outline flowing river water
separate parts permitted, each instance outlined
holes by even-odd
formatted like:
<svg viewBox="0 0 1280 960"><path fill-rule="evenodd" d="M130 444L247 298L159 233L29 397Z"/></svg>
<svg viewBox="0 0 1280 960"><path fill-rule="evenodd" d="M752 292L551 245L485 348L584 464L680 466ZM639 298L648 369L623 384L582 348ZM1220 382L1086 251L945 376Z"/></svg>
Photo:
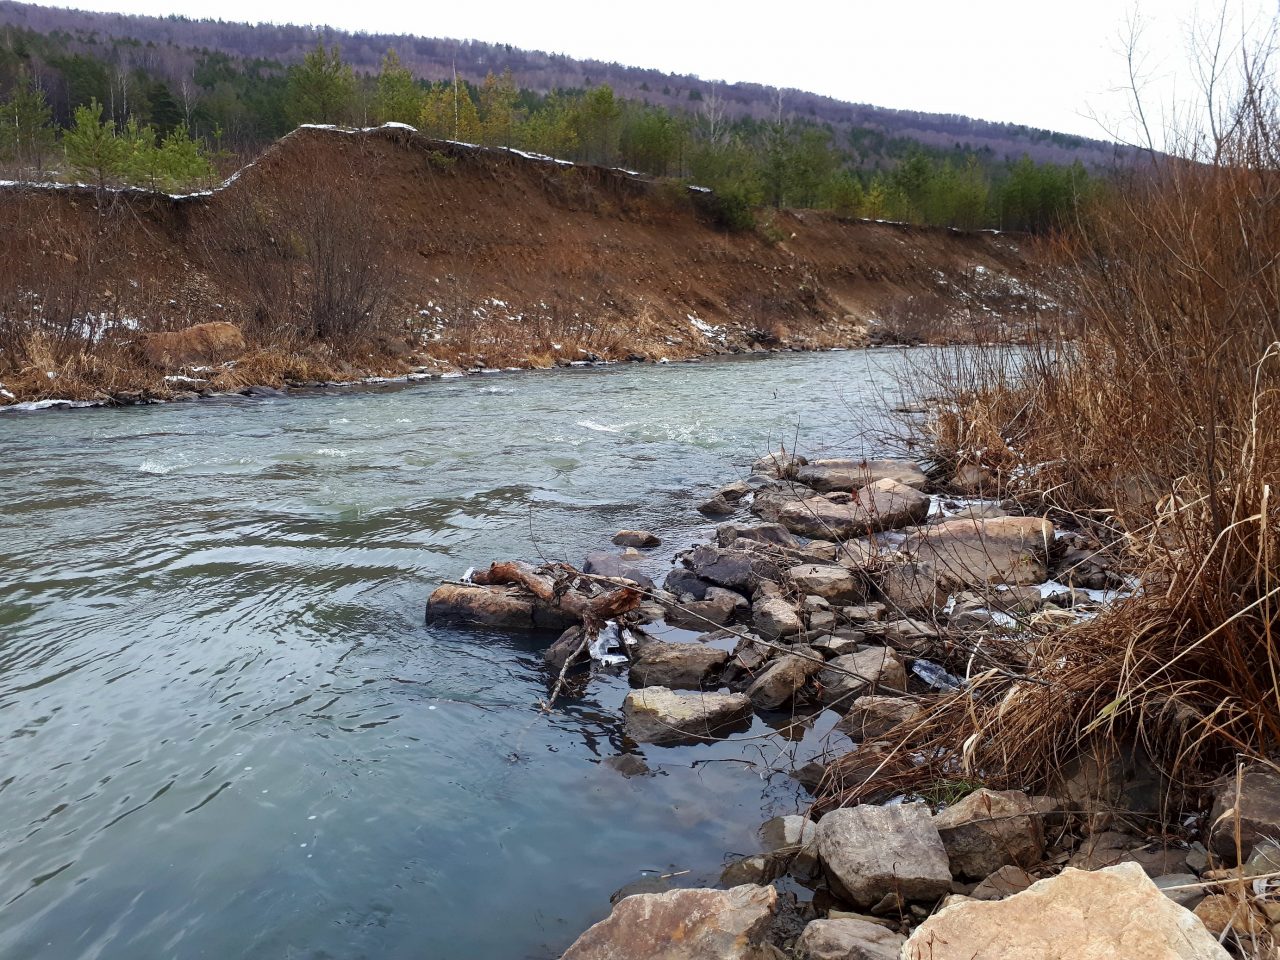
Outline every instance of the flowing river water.
<svg viewBox="0 0 1280 960"><path fill-rule="evenodd" d="M886 413L910 354L893 350L781 356L760 360L510 374L317 396L0 416L0 958L472 958L554 958L589 924L608 913L610 893L641 878L680 873L679 883L713 882L729 856L756 852L755 827L768 816L798 811L807 801L783 769L823 750L824 719L795 743L773 736L764 722L726 744L640 749L654 775L626 778L600 761L631 749L619 722L626 674L601 669L585 691L549 714L538 708L549 687L539 654L550 638L478 632L424 624L424 603L434 584L496 559L555 557L575 562L624 527L650 528L664 538L652 570L715 526L694 512L696 502L781 441L807 452L882 453Z"/></svg>

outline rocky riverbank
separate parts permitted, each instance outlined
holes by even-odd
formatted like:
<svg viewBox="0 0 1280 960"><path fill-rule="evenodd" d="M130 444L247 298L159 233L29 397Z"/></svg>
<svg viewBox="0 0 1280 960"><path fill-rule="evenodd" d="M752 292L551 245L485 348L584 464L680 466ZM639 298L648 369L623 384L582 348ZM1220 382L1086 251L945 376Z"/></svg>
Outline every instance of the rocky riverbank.
<svg viewBox="0 0 1280 960"><path fill-rule="evenodd" d="M589 682L581 667L627 668L632 689L622 709L633 750L611 762L627 775L643 774L645 752L734 736L751 726L754 716L787 714L799 726L828 709L841 715L828 760L791 771L813 796L812 807L761 825L759 852L726 865L719 888L634 892L572 946L565 958L865 958L1220 957L1272 949L1267 887L1280 862L1280 778L1253 768L1219 789L1213 810L1172 825L1159 815L1169 786L1142 756L1064 758L1063 777L1048 793L985 788L981 772L956 766L926 789L900 787L897 772L929 760L913 748L939 699L972 691L990 671L1017 671L1016 656L1035 658L1037 639L1090 616L1138 589L1088 534L993 497L989 478L976 470L940 478L907 461L817 460L781 453L758 460L746 478L721 487L696 508L719 522L713 539L680 554L659 587L641 567L661 538L646 531L619 531L613 542L623 550L594 552L581 566L504 563L435 589L426 616L501 628L564 631L546 650L551 709L566 684ZM656 624L689 632L675 641L654 637Z"/></svg>

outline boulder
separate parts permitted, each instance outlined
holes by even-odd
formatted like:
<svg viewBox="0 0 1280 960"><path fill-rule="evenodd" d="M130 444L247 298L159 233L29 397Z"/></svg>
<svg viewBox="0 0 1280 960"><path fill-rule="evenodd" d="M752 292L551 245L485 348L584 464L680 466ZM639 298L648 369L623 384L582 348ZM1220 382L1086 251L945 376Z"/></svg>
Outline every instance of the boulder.
<svg viewBox="0 0 1280 960"><path fill-rule="evenodd" d="M740 612L746 612L748 605L744 597L732 591L711 586L706 590L705 599L671 605L666 608L664 618L668 624L682 629L705 630L710 626L722 626L734 620Z"/></svg>
<svg viewBox="0 0 1280 960"><path fill-rule="evenodd" d="M864 581L852 573L845 566L835 565L804 564L790 568L788 575L797 588L804 593L818 596L832 603L845 604L856 603L865 599L866 591Z"/></svg>
<svg viewBox="0 0 1280 960"><path fill-rule="evenodd" d="M659 686L674 689L698 690L708 686L719 686L718 675L728 660L729 652L694 642L688 643L671 643L647 639L639 648L633 658L629 675L630 685L639 687ZM712 683L713 673L718 678Z"/></svg>
<svg viewBox="0 0 1280 960"><path fill-rule="evenodd" d="M630 558L605 551L592 551L586 555L582 568L582 573L600 577L628 580L647 590L653 590L654 586L652 579Z"/></svg>
<svg viewBox="0 0 1280 960"><path fill-rule="evenodd" d="M719 517L728 516L734 513L736 509L735 505L720 495L715 495L697 505L697 511L707 517Z"/></svg>
<svg viewBox="0 0 1280 960"><path fill-rule="evenodd" d="M176 331L157 332L146 335L140 343L142 353L147 362L156 367L167 370L176 370L189 365L218 364L238 357L246 350L246 343L239 327L231 323L218 321L198 324Z"/></svg>
<svg viewBox="0 0 1280 960"><path fill-rule="evenodd" d="M745 481L739 480L727 484L716 490L713 496L721 498L730 503L737 503L742 500L752 492L752 486Z"/></svg>
<svg viewBox="0 0 1280 960"><path fill-rule="evenodd" d="M767 854L756 854L734 860L723 869L719 878L719 885L725 887L733 887L745 884L767 884L786 873L786 857Z"/></svg>
<svg viewBox="0 0 1280 960"><path fill-rule="evenodd" d="M689 744L718 739L720 735L750 727L753 713L750 699L741 694L676 692L664 687L655 686L631 691L624 700L623 711L626 732L634 741L659 745Z"/></svg>
<svg viewBox="0 0 1280 960"><path fill-rule="evenodd" d="M828 706L848 706L863 694L881 690L906 691L905 669L892 650L882 647L871 647L855 653L839 656L828 662L818 674L821 701Z"/></svg>
<svg viewBox="0 0 1280 960"><path fill-rule="evenodd" d="M1245 768L1240 777L1240 788L1238 792L1235 775L1228 776L1216 792L1209 820L1210 829L1209 848L1228 863L1236 863L1236 835L1238 823L1241 845L1240 856L1243 862L1249 859L1254 846L1262 839L1280 837L1280 773L1266 766L1254 765Z"/></svg>
<svg viewBox="0 0 1280 960"><path fill-rule="evenodd" d="M856 741L878 740L895 727L909 722L921 714L921 708L918 702L912 698L877 695L864 695L855 700L850 710L836 727Z"/></svg>
<svg viewBox="0 0 1280 960"><path fill-rule="evenodd" d="M879 903L886 896L895 895L907 901L934 903L949 892L952 880L945 850L925 804L912 803L881 807L866 805L830 811L818 823L816 842L823 869L833 890L846 901L865 909Z"/></svg>
<svg viewBox="0 0 1280 960"><path fill-rule="evenodd" d="M728 890L681 889L658 893L640 893L620 899L609 916L584 932L563 955L562 960L765 960L776 955L764 941L771 927L777 903L777 891L771 886L743 885Z"/></svg>
<svg viewBox="0 0 1280 960"><path fill-rule="evenodd" d="M804 687L811 677L824 667L822 658L814 650L796 647L807 655L788 654L775 659L768 666L745 691L757 710L777 710L789 704Z"/></svg>
<svg viewBox="0 0 1280 960"><path fill-rule="evenodd" d="M918 490L923 488L927 478L919 466L908 461L878 460L824 459L812 461L796 470L797 481L819 492L848 491L865 487L877 481L888 479Z"/></svg>
<svg viewBox="0 0 1280 960"><path fill-rule="evenodd" d="M579 651L581 644L582 631L580 626L573 626L565 630L555 642L545 650L543 656L545 664L553 671L557 673L564 668L565 662L572 659L574 664L584 664L590 661L589 652L585 650Z"/></svg>
<svg viewBox="0 0 1280 960"><path fill-rule="evenodd" d="M1047 519L1029 517L1000 517L986 520L952 519L929 527L908 541L904 549L919 561L931 565L946 583L959 587L982 586L988 584L1033 584L1043 582L1047 577L1047 553L1054 541L1054 527Z"/></svg>
<svg viewBox="0 0 1280 960"><path fill-rule="evenodd" d="M897 960L905 940L903 936L877 923L859 919L819 919L808 923L795 944L795 957L799 960Z"/></svg>
<svg viewBox="0 0 1280 960"><path fill-rule="evenodd" d="M731 522L719 525L716 532L718 544L722 547L731 547L736 541L743 540L792 548L799 547L799 541L782 525L775 523L748 524Z"/></svg>
<svg viewBox="0 0 1280 960"><path fill-rule="evenodd" d="M795 815L786 815L773 818L761 825L758 834L767 852L800 848L816 841L816 823L807 816Z"/></svg>
<svg viewBox="0 0 1280 960"><path fill-rule="evenodd" d="M1007 864L1027 868L1035 866L1043 859L1045 845L1043 826L1037 811L1026 794L1016 791L995 791L981 788L934 816L934 823L946 848L953 873L979 881Z"/></svg>
<svg viewBox="0 0 1280 960"><path fill-rule="evenodd" d="M699 578L723 587L750 592L763 580L777 582L781 580L781 573L777 564L762 553L746 549L729 549L703 544L691 551L685 561Z"/></svg>
<svg viewBox="0 0 1280 960"><path fill-rule="evenodd" d="M707 589L715 585L699 577L692 571L684 567L675 567L669 572L664 581L664 589L679 598L687 594L692 596L696 601L705 599Z"/></svg>
<svg viewBox="0 0 1280 960"><path fill-rule="evenodd" d="M938 631L928 622L910 618L889 620L878 627L876 632L883 642L897 650L920 656L933 648L939 636Z"/></svg>
<svg viewBox="0 0 1280 960"><path fill-rule="evenodd" d="M888 566L878 577L880 589L889 607L898 613L909 617L920 616L931 616L944 607L949 593L933 564L912 562L904 558Z"/></svg>
<svg viewBox="0 0 1280 960"><path fill-rule="evenodd" d="M924 921L910 936L901 954L903 960L1116 960L1135 957L1144 960L1228 960L1229 955L1195 916L1166 897L1137 865L1125 864L1093 872L1066 869L1059 875L1037 882L1027 890L995 902L965 901L948 906Z"/></svg>
<svg viewBox="0 0 1280 960"><path fill-rule="evenodd" d="M661 539L649 531L635 530L621 530L614 536L612 541L615 545L636 548L653 548L661 545Z"/></svg>
<svg viewBox="0 0 1280 960"><path fill-rule="evenodd" d="M764 639L774 641L797 634L802 630L802 623L798 614L789 601L778 597L766 597L752 605L752 620L755 631Z"/></svg>
<svg viewBox="0 0 1280 960"><path fill-rule="evenodd" d="M429 596L426 613L428 621L451 621L509 629L535 629L562 630L579 623L579 618L537 599L517 586L483 586L470 584L448 583L440 586Z"/></svg>
<svg viewBox="0 0 1280 960"><path fill-rule="evenodd" d="M759 642L759 637L748 632L737 641L723 675L726 682L736 683L744 677L754 677L774 653L772 649Z"/></svg>
<svg viewBox="0 0 1280 960"><path fill-rule="evenodd" d="M796 535L821 539L851 540L873 532L889 530L920 523L927 517L931 498L919 491L890 479L882 479L864 487L846 504L836 503L824 496L789 502L781 506L776 520Z"/></svg>

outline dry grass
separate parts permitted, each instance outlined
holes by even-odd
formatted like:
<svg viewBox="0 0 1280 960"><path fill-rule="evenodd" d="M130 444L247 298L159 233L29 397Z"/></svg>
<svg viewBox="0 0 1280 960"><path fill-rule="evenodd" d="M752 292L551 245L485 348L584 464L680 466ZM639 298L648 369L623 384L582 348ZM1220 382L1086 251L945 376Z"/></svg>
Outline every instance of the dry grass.
<svg viewBox="0 0 1280 960"><path fill-rule="evenodd" d="M1003 488L1088 526L1140 577L1142 591L1091 621L987 649L973 662L969 650L954 650L954 664L971 667L972 682L914 729L894 731L901 748L882 770L897 786L964 777L1031 789L1052 789L1060 772L1082 754L1116 755L1143 748L1166 779L1165 809L1203 799L1198 789L1231 767L1238 755L1265 757L1280 749L1280 579L1276 541L1280 520L1280 251L1280 140L1274 92L1250 60L1241 97L1206 137L1183 138L1183 158L1164 158L1092 209L1089 228L1061 238L1056 253L1067 283L1073 326L1039 338L1028 350L974 349L942 353L919 390L943 402L924 439L947 469L978 463L999 476ZM829 784L839 803L860 800L868 792L851 759Z"/></svg>

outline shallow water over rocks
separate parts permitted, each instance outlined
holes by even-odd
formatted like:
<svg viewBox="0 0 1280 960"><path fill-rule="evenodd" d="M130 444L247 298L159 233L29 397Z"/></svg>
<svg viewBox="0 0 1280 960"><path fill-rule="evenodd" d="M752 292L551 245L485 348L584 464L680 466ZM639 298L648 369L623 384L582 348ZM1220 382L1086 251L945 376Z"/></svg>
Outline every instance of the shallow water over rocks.
<svg viewBox="0 0 1280 960"><path fill-rule="evenodd" d="M625 777L602 761L626 750L620 713L627 680L602 670L583 696L550 715L537 709L548 688L540 657L549 637L475 633L422 623L426 595L438 581L505 557L580 559L625 527L652 530L664 540L649 562L656 579L674 552L714 529L693 507L779 442L842 455L880 455L881 411L900 399L895 378L909 354L875 351L784 356L761 360L503 375L330 395L13 415L0 420L0 937L0 957L529 958L554 957L609 908L610 892L644 878L690 870L677 881L713 883L727 857L756 850L755 826L805 803L782 769L813 756L837 718L828 714L796 742L761 739L763 720L725 744L638 748L654 775Z"/></svg>

